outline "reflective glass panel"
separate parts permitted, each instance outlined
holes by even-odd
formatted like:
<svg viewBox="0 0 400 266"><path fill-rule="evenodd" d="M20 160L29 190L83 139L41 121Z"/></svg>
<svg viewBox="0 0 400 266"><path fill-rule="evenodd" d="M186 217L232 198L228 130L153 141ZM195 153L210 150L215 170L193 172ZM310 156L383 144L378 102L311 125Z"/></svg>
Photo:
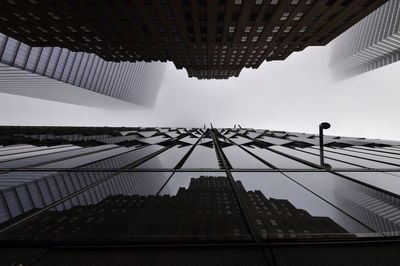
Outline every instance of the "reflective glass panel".
<svg viewBox="0 0 400 266"><path fill-rule="evenodd" d="M367 159L376 160L385 163L391 163L396 165L391 167L393 168L396 166L400 166L400 160L395 158L383 157L382 157L378 155L369 154L365 152L364 153L356 152L358 151L348 150L343 149L337 150L328 148L328 150L333 151L334 151L347 155L361 157ZM385 166L383 163L383 167L388 167L390 166L388 165Z"/></svg>
<svg viewBox="0 0 400 266"><path fill-rule="evenodd" d="M231 142L232 141L236 144L243 144L252 142L252 140L250 139L239 136L237 136L233 138L230 138Z"/></svg>
<svg viewBox="0 0 400 266"><path fill-rule="evenodd" d="M341 149L337 149L325 148L325 156L335 158L346 161L362 166L369 168L388 168L386 169L394 168L395 166L387 164L381 162L377 162L372 160L364 159L355 157L349 154L345 154Z"/></svg>
<svg viewBox="0 0 400 266"><path fill-rule="evenodd" d="M235 145L227 147L226 147L222 149L232 167L235 168L258 168L271 169L267 165L260 161L256 158L240 148L240 147L239 147Z"/></svg>
<svg viewBox="0 0 400 266"><path fill-rule="evenodd" d="M157 137L153 137L140 139L140 141L146 143L150 144L154 144L162 142L171 139L164 136L155 136Z"/></svg>
<svg viewBox="0 0 400 266"><path fill-rule="evenodd" d="M185 137L179 140L179 141L184 142L191 144L195 144L198 140L198 138L188 136L186 137Z"/></svg>
<svg viewBox="0 0 400 266"><path fill-rule="evenodd" d="M387 150L388 150L392 152L399 152L400 154L400 147L398 146L390 146L392 147L387 147L381 148Z"/></svg>
<svg viewBox="0 0 400 266"><path fill-rule="evenodd" d="M66 147L62 150L64 151L44 150L35 153L38 155L34 156L30 156L26 158L25 157L3 162L0 162L0 168L10 168L29 167L33 167L42 164L50 163L55 161L69 158L74 156L78 156L89 153L98 151L106 149L102 146L85 148L81 148L77 146L69 146L71 147Z"/></svg>
<svg viewBox="0 0 400 266"><path fill-rule="evenodd" d="M298 158L315 164L319 166L320 162L319 154L310 154L302 151L281 146L272 146L268 148L270 148L284 153L290 155L294 156ZM325 163L329 163L332 167L337 168L353 168L354 166L345 163L339 162L335 160L329 159L327 155L325 155Z"/></svg>
<svg viewBox="0 0 400 266"><path fill-rule="evenodd" d="M25 148L32 147L36 147L32 145L18 144L19 145L14 145L2 146L0 149L1 152L11 150L15 150Z"/></svg>
<svg viewBox="0 0 400 266"><path fill-rule="evenodd" d="M55 147L48 149L33 152L29 152L25 154L19 154L20 156L13 155L9 157L7 155L8 160L0 160L0 167L16 167L27 166L30 164L39 163L44 156L41 155L47 155L48 161L53 161L60 157L60 153L62 157L66 157L68 151L80 150L81 148L77 146L64 146L59 148Z"/></svg>
<svg viewBox="0 0 400 266"><path fill-rule="evenodd" d="M131 151L135 147L128 148L124 153L89 164L80 168L97 169L111 169L109 168L118 169L123 167L127 167L131 164L141 159L146 156L158 151L165 147L156 145L152 145L145 147L141 148Z"/></svg>
<svg viewBox="0 0 400 266"><path fill-rule="evenodd" d="M106 145L111 147L108 147L110 148L106 150L80 156L59 161L41 165L36 167L37 168L74 168L80 166L100 160L125 152L128 149L124 147L119 147L115 145Z"/></svg>
<svg viewBox="0 0 400 266"><path fill-rule="evenodd" d="M371 154L374 155L383 156L383 160L384 157L388 157L396 159L400 159L400 154L398 153L387 150L380 148L376 148L358 147L348 147L350 148L345 148L345 150L349 150L358 152L363 153Z"/></svg>
<svg viewBox="0 0 400 266"><path fill-rule="evenodd" d="M338 168L358 169L362 168L362 163L360 166L359 162L361 161L354 160L354 161L347 158L336 154L326 152L324 147L324 161L332 166L332 167L337 168ZM299 148L296 150L302 151L313 154L313 155L318 156L318 161L320 154L319 147L317 148ZM341 162L339 161L337 160L341 160ZM349 162L349 163L345 163L345 162ZM351 163L355 163L353 164L349 164ZM315 161L315 156L314 159ZM356 164L358 165L353 165Z"/></svg>
<svg viewBox="0 0 400 266"><path fill-rule="evenodd" d="M355 179L371 185L391 192L400 196L400 177L386 173L380 172L339 172L342 174ZM400 217L400 212L399 214L399 219Z"/></svg>
<svg viewBox="0 0 400 266"><path fill-rule="evenodd" d="M289 158L279 154L266 149L264 149L257 147L245 147L245 150L246 149L263 159L274 166L278 168L285 168L304 169L312 169L312 167Z"/></svg>
<svg viewBox="0 0 400 266"><path fill-rule="evenodd" d="M219 167L216 155L214 148L210 148L202 145L197 145L191 153L186 161L182 167L183 168L219 168Z"/></svg>
<svg viewBox="0 0 400 266"><path fill-rule="evenodd" d="M23 214L35 208L41 208L54 203L62 198L67 196L94 183L107 176L105 172L100 173L80 172L57 173L48 171L44 172L19 172L9 172L2 175L0 179L0 183L2 184L2 189L0 192L0 198L4 198L4 203L1 207L0 213L4 214L3 218L7 220ZM30 199L31 203L29 209L22 199ZM6 220L1 220L0 222L4 222ZM19 193L24 190L23 194Z"/></svg>
<svg viewBox="0 0 400 266"><path fill-rule="evenodd" d="M192 145L188 146L183 146L185 147L178 146L174 146L165 151L151 159L138 166L137 168L175 168L175 167L183 157L192 147Z"/></svg>
<svg viewBox="0 0 400 266"><path fill-rule="evenodd" d="M352 238L356 237L355 233L367 233L371 231L341 211L294 182L281 173L273 172L258 173L254 172L241 173L235 172L233 175L241 197L248 208L252 216L253 222L262 238L317 238L321 237L326 238Z"/></svg>
<svg viewBox="0 0 400 266"><path fill-rule="evenodd" d="M260 137L262 138L258 138L258 140L264 141L264 142L276 145L281 145L293 142L290 140L284 139L271 137L265 136Z"/></svg>
<svg viewBox="0 0 400 266"><path fill-rule="evenodd" d="M23 155L29 152L41 150L43 150L49 148L45 146L39 147L34 146L32 147L28 147L19 149L15 149L3 151L0 154L0 160L6 160L10 158L18 157L19 155L14 156L14 157L10 155L21 154Z"/></svg>
<svg viewBox="0 0 400 266"><path fill-rule="evenodd" d="M119 173L121 174L111 173L106 174L111 178L67 200L64 200L55 206L51 206L43 213L32 217L19 225L9 229L0 235L4 238L9 238L50 240L81 239L87 240L112 239L112 240L119 239L130 229L137 216L152 199L157 193L171 174L166 172L155 172L157 173L143 172L137 173L131 172ZM95 176L102 173L96 172Z"/></svg>
<svg viewBox="0 0 400 266"><path fill-rule="evenodd" d="M400 214L400 203L399 199L371 188L351 181L339 176L329 173L313 173L307 172L301 173L290 172L284 173L293 179L335 206L357 219L374 231L383 235L399 235L400 229L400 220L391 220L391 216L386 216L385 209L389 209Z"/></svg>
<svg viewBox="0 0 400 266"><path fill-rule="evenodd" d="M237 202L234 196L228 179L224 173L199 173L182 172L175 173L167 184L144 212L127 232L126 237L160 240L180 239L193 240L227 240L250 239Z"/></svg>

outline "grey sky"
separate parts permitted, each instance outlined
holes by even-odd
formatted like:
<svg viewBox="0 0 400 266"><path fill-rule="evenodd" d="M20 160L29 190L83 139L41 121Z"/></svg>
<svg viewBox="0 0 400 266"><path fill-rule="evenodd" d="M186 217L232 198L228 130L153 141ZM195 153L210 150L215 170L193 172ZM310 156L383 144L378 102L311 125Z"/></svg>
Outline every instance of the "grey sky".
<svg viewBox="0 0 400 266"><path fill-rule="evenodd" d="M301 132L316 133L319 122L327 120L333 125L327 134L337 135L400 140L398 117L400 110L399 100L400 96L399 86L400 82L400 62L395 63L341 82L332 82L329 65L331 45L323 47L310 47L303 51L291 55L285 61L265 62L257 69L244 69L239 78L232 78L228 80L206 80L188 79L185 70L176 70L172 63L169 63L154 109L110 110L103 110L5 94L0 94L0 125L75 125L98 126L170 126L201 127L205 124L213 123L214 127L231 127L235 124L239 124L243 127L248 127Z"/></svg>

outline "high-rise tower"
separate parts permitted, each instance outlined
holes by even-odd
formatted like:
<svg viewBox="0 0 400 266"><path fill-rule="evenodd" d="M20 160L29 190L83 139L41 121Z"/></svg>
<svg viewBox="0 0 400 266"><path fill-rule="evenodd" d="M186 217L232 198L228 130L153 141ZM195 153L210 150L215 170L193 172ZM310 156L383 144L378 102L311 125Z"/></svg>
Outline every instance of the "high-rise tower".
<svg viewBox="0 0 400 266"><path fill-rule="evenodd" d="M391 0L385 4L341 35L334 41L333 52L331 58L331 66L337 78L341 79L358 75L372 70L395 62L400 60L400 1L396 0Z"/></svg>
<svg viewBox="0 0 400 266"><path fill-rule="evenodd" d="M80 52L75 52L66 48L54 47L32 47L13 38L0 33L0 92L45 99L88 106L105 108L110 107L129 106L128 103L144 106L152 106L156 99L166 67L164 63L128 62L112 62L103 60L94 53Z"/></svg>
<svg viewBox="0 0 400 266"><path fill-rule="evenodd" d="M181 264L222 261L232 265L243 265L243 260L250 260L255 265L264 265L270 260L291 262L271 265L298 265L299 261L319 265L322 258L326 261L362 261L361 265L382 259L380 250L385 252L385 264L397 264L398 247L394 246L400 234L400 142L326 135L324 139L325 160L331 167L320 166L319 135L245 128L153 128L127 127L123 128L69 127L0 127L0 224L0 261L42 265L56 265L63 259L68 263L105 265L117 262L142 265L155 260L154 265L177 264L177 258L191 254ZM327 254L321 254L321 250L327 249Z"/></svg>
<svg viewBox="0 0 400 266"><path fill-rule="evenodd" d="M166 0L116 1L65 1L39 1L5 1L0 4L0 31L29 45L42 47L56 46L75 51L94 53L105 60L118 62L123 61L172 61L178 69L186 68L189 77L196 77L200 79L220 79L238 76L243 68L258 68L264 61L283 60L296 51L300 51L309 46L325 45L385 2L386 0L373 1L369 0L352 1L344 0L292 0L288 1L278 0Z"/></svg>

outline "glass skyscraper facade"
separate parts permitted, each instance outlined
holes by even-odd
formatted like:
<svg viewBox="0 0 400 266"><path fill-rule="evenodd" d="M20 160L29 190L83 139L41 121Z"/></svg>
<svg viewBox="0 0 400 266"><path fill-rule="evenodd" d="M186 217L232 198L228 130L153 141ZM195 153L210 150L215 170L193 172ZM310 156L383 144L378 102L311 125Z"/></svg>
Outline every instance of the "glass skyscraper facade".
<svg viewBox="0 0 400 266"><path fill-rule="evenodd" d="M105 61L93 53L77 52L58 47L31 47L22 42L0 33L0 60L2 65L0 69L0 92L3 92L72 103L89 104L90 100L80 102L81 94L75 92L76 86L102 96L108 96L126 102L146 106L152 106L157 96L165 70L166 65L161 63L132 62L119 62ZM51 89L56 92L57 87L70 93L72 97L58 97L63 93L51 93ZM108 107L100 102L97 107ZM71 91L73 86L75 90Z"/></svg>
<svg viewBox="0 0 400 266"><path fill-rule="evenodd" d="M342 79L358 75L384 66L396 62L400 59L400 0L391 0L386 3L338 37L334 42L333 51L331 59L331 65L337 78Z"/></svg>
<svg viewBox="0 0 400 266"><path fill-rule="evenodd" d="M270 257L267 246L281 243L311 243L332 241L349 242L368 240L383 241L399 237L400 231L400 142L348 137L328 136L324 138L325 161L331 168L320 167L318 135L301 133L240 128L144 128L0 127L0 243L7 245L51 246L56 245L142 245L167 247L171 245L217 245L221 247L263 245L264 255ZM237 251L247 257L246 247ZM265 259L254 256L252 260Z"/></svg>
<svg viewBox="0 0 400 266"><path fill-rule="evenodd" d="M160 239L178 241L183 239L249 241L253 239L266 239L352 238L398 236L400 223L400 142L327 136L325 140L325 161L333 167L329 170L319 166L318 135L248 129L150 128L9 128L1 128L3 145L0 149L0 167L2 171L0 178L0 221L4 225L1 236L7 239L95 239L146 240Z"/></svg>

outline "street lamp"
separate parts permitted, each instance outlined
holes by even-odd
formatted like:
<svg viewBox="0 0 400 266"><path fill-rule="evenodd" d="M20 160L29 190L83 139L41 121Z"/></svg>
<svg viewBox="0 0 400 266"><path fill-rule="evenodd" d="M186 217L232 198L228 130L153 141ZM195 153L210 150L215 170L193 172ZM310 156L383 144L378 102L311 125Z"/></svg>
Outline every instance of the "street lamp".
<svg viewBox="0 0 400 266"><path fill-rule="evenodd" d="M325 164L324 162L323 145L323 131L324 129L328 129L332 126L327 122L322 122L319 126L319 133L320 151L320 163L321 167L326 168L330 168L332 167L328 164Z"/></svg>

